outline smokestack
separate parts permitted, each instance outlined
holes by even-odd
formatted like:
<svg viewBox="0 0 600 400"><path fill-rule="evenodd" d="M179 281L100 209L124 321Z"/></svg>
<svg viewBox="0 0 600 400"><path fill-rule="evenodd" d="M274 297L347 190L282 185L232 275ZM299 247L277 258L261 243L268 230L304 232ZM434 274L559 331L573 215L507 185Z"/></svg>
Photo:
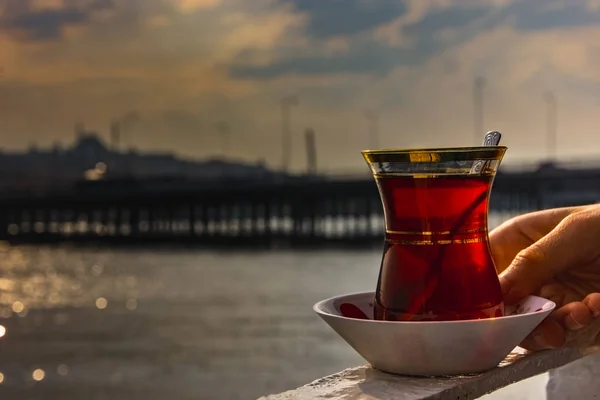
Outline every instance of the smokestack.
<svg viewBox="0 0 600 400"><path fill-rule="evenodd" d="M110 134L111 146L112 150L116 152L117 151L119 150L121 134L121 126L119 121L115 120L112 120L110 126Z"/></svg>
<svg viewBox="0 0 600 400"><path fill-rule="evenodd" d="M76 122L74 126L74 131L76 140L79 140L82 135L84 135L85 131L85 126L83 122Z"/></svg>
<svg viewBox="0 0 600 400"><path fill-rule="evenodd" d="M312 128L307 128L305 131L305 139L307 159L307 173L310 175L315 175L317 172L316 149L316 144L315 133Z"/></svg>

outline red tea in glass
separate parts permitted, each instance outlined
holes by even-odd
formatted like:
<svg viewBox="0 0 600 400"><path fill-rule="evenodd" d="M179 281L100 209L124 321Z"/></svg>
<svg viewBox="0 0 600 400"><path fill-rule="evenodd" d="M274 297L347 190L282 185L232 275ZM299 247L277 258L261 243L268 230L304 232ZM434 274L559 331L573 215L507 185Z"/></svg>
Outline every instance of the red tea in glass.
<svg viewBox="0 0 600 400"><path fill-rule="evenodd" d="M489 318L503 315L502 295L496 271L489 248L487 219L489 194L497 168L505 152L505 146L419 150L364 151L363 154L373 173L383 202L386 228L384 252L377 285L374 314L375 319L391 321L441 321Z"/></svg>

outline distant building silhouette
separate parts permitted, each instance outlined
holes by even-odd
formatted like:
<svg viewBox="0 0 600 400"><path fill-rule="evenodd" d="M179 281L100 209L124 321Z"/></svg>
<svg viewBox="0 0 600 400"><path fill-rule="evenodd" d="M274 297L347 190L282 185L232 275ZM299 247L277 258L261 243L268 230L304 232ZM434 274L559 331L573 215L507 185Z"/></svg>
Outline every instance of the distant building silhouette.
<svg viewBox="0 0 600 400"><path fill-rule="evenodd" d="M125 152L110 149L96 133L78 126L76 140L72 147L62 148L58 143L47 149L41 149L32 145L27 152L0 152L0 189L45 187L69 183L85 179L90 176L88 172L100 165L107 170L100 175L103 179L118 179L127 178L142 179L164 177L172 177L209 180L230 178L261 179L274 176L279 174L269 170L263 163L251 164L215 159L204 161L196 161L181 159L170 153L158 153L154 152L144 153L131 149Z"/></svg>

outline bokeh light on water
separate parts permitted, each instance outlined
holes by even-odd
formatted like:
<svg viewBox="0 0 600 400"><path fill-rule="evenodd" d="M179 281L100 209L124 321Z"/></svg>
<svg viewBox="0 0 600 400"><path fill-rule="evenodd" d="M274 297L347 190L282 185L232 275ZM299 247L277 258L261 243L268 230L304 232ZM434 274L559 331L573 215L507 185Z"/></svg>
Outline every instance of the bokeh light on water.
<svg viewBox="0 0 600 400"><path fill-rule="evenodd" d="M105 309L108 305L108 303L106 299L102 297L101 297L97 299L96 298L95 304L98 309Z"/></svg>
<svg viewBox="0 0 600 400"><path fill-rule="evenodd" d="M380 254L377 250L364 252L324 251L314 253L277 251L271 252L227 253L178 249L133 249L113 250L89 248L16 246L2 248L0 255L0 330L2 399L42 398L66 400L93 399L226 399L249 398L289 389L361 361L359 357L313 314L311 307L314 302L337 293L370 289L376 278Z"/></svg>
<svg viewBox="0 0 600 400"><path fill-rule="evenodd" d="M38 382L41 381L45 378L45 371L41 369L35 369L32 374L33 381L34 380Z"/></svg>
<svg viewBox="0 0 600 400"><path fill-rule="evenodd" d="M69 370L68 366L64 364L60 364L57 368L57 373L62 376L66 376L68 374Z"/></svg>
<svg viewBox="0 0 600 400"><path fill-rule="evenodd" d="M381 258L380 251L323 250L317 251L226 252L177 249L128 249L114 250L61 246L55 247L5 246L0 248L0 330L2 399L15 400L34 398L69 400L90 399L244 399L289 389L364 361L311 311L316 301L338 294L374 289ZM490 225L496 225L507 216L493 216Z"/></svg>

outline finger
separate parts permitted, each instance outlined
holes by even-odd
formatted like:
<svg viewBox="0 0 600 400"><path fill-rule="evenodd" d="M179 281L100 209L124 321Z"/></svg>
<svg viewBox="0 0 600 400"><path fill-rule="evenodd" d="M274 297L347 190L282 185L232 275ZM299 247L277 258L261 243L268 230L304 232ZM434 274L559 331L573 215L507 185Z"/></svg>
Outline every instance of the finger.
<svg viewBox="0 0 600 400"><path fill-rule="evenodd" d="M566 329L572 331L577 331L590 325L593 319L592 313L589 307L582 302L571 302L556 310L552 314L552 318Z"/></svg>
<svg viewBox="0 0 600 400"><path fill-rule="evenodd" d="M581 302L585 296L576 291L572 290L571 288L553 280L550 283L542 285L542 286L535 294L546 299L553 301L556 305L557 309L569 303L574 302Z"/></svg>
<svg viewBox="0 0 600 400"><path fill-rule="evenodd" d="M582 255L581 243L585 243L589 232L582 228L586 221L577 214L572 214L564 219L549 233L533 244L517 254L510 266L501 274L500 278L505 302L511 304L534 292L556 275L565 270L570 266L577 263Z"/></svg>
<svg viewBox="0 0 600 400"><path fill-rule="evenodd" d="M489 234L489 238L491 254L497 271L499 273L503 272L510 264L519 252L529 246L537 240L528 237L522 230L524 215L511 219L505 222L493 230Z"/></svg>
<svg viewBox="0 0 600 400"><path fill-rule="evenodd" d="M556 282L552 282L544 285L535 293L538 295L555 303L557 308L558 308L568 303L565 299L566 296L565 291L565 286ZM580 301L584 298L580 297L572 301Z"/></svg>
<svg viewBox="0 0 600 400"><path fill-rule="evenodd" d="M584 298L583 303L589 308L593 318L599 317L600 315L600 293L592 293L590 294Z"/></svg>
<svg viewBox="0 0 600 400"><path fill-rule="evenodd" d="M565 342L565 332L563 327L556 321L552 318L548 317L540 323L530 335L522 342L520 346L528 350L537 351L561 347Z"/></svg>
<svg viewBox="0 0 600 400"><path fill-rule="evenodd" d="M582 302L574 302L566 305L553 312L550 317L546 318L522 343L521 346L529 350L537 351L546 349L557 348L563 345L565 341L565 330L576 331L590 325L592 320L592 314L588 307Z"/></svg>
<svg viewBox="0 0 600 400"><path fill-rule="evenodd" d="M578 207L566 207L539 211L525 214L509 219L491 231L489 235L490 247L494 262L498 273L503 272L511 263L520 251L526 248L543 237L560 223L564 218L578 210Z"/></svg>

